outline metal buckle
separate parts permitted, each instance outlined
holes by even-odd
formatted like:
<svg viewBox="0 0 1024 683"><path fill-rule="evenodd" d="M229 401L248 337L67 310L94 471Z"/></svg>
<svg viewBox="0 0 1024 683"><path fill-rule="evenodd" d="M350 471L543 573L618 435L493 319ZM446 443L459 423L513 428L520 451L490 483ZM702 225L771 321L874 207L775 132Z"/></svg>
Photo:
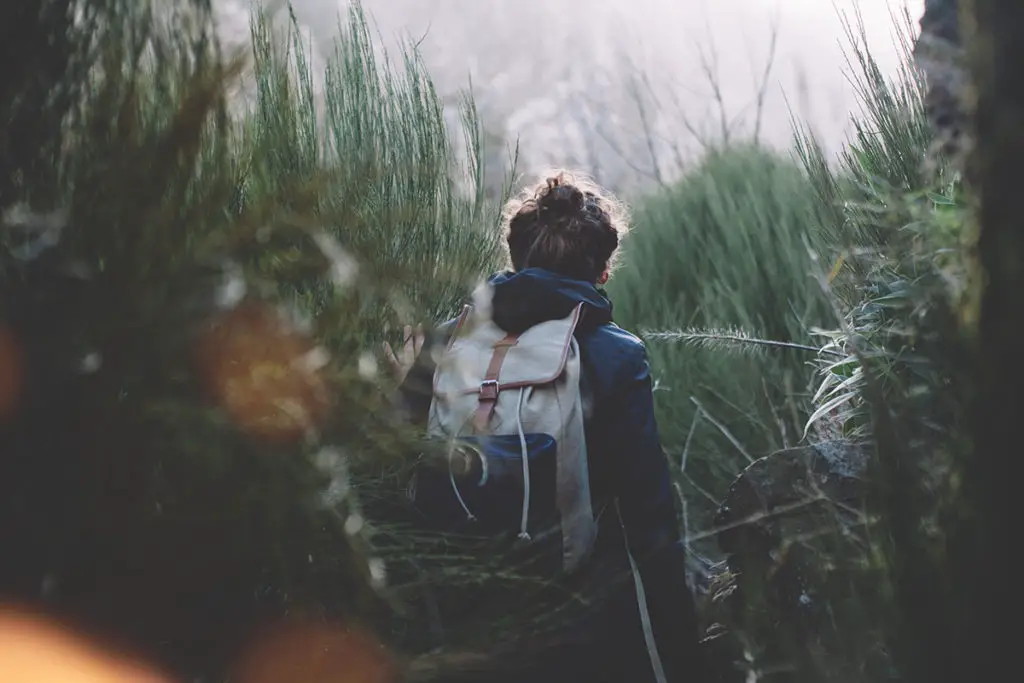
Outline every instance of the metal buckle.
<svg viewBox="0 0 1024 683"><path fill-rule="evenodd" d="M480 384L479 397L480 399L486 401L494 401L497 399L500 389L499 384L497 380L485 380Z"/></svg>

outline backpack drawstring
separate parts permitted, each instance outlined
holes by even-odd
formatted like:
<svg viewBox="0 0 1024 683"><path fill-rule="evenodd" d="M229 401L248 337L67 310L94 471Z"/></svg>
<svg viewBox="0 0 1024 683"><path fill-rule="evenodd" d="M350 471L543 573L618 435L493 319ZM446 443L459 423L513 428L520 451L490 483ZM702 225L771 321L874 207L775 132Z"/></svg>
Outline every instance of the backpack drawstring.
<svg viewBox="0 0 1024 683"><path fill-rule="evenodd" d="M520 388L517 410L517 430L520 442L523 473L523 485L524 489L523 500L523 505L519 538L523 540L530 541L528 530L528 519L530 503L530 472L527 443L522 423L522 410L526 387Z"/></svg>
<svg viewBox="0 0 1024 683"><path fill-rule="evenodd" d="M528 529L528 525L530 506L530 471L528 446L522 422L522 409L525 398L526 387L519 389L516 417L516 426L520 443L523 474L523 500L519 539L527 541L531 539ZM474 522L478 520L469 509L462 496L455 479L452 463L453 449L449 449L448 458L449 479L453 491L460 505L465 512L469 521ZM485 469L481 483L486 479L487 474ZM484 465L486 469L486 461Z"/></svg>
<svg viewBox="0 0 1024 683"><path fill-rule="evenodd" d="M452 459L454 452L454 448L449 447L448 454L448 458L449 479L454 493L460 505L465 512L469 521L476 523L477 519L469 509L463 498L456 482L452 465Z"/></svg>

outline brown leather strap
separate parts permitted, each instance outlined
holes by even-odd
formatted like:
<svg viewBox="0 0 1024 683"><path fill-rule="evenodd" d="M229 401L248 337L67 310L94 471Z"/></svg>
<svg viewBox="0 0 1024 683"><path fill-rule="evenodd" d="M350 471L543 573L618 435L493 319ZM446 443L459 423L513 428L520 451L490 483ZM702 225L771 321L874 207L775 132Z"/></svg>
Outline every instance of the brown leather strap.
<svg viewBox="0 0 1024 683"><path fill-rule="evenodd" d="M501 368L510 348L518 344L518 335L509 334L496 344L484 378L479 390L478 406L474 415L474 427L479 431L483 431L494 414L500 389L499 379Z"/></svg>

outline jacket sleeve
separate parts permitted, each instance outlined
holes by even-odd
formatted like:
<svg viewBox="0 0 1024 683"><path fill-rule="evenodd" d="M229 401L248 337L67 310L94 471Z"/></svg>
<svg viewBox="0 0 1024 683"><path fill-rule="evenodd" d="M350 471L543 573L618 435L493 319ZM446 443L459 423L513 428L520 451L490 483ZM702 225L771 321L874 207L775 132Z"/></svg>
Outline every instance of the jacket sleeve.
<svg viewBox="0 0 1024 683"><path fill-rule="evenodd" d="M680 535L675 498L671 482L668 461L662 449L654 412L651 375L646 350L639 344L635 356L628 365L630 374L623 380L626 390L618 394L622 400L617 409L621 422L615 430L619 461L616 493L630 551L639 568L657 649L669 682L699 680L704 667L700 652L697 620L694 598L686 582L684 546Z"/></svg>

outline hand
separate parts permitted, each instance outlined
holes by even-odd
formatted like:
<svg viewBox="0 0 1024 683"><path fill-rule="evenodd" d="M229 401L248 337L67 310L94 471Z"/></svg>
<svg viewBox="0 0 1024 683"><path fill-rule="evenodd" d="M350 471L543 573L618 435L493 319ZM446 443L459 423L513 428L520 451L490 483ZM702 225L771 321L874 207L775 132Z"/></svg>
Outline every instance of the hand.
<svg viewBox="0 0 1024 683"><path fill-rule="evenodd" d="M391 365L393 373L398 384L402 383L419 355L425 342L425 336L421 325L417 326L414 332L412 326L406 325L404 329L404 347L400 358L394 351L388 342L383 343L384 354Z"/></svg>

